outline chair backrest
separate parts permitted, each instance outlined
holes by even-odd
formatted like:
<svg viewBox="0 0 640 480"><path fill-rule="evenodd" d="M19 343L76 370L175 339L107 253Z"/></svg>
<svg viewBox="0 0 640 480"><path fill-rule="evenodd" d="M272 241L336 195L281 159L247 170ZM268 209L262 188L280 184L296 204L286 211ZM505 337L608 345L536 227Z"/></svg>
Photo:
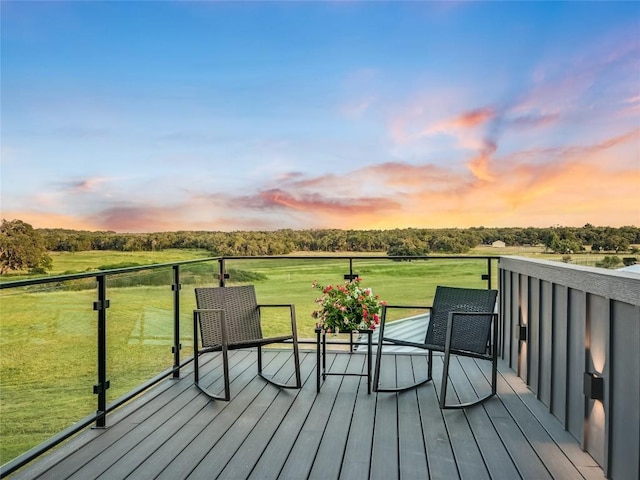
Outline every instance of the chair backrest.
<svg viewBox="0 0 640 480"><path fill-rule="evenodd" d="M449 312L494 312L498 290L477 289L437 286L429 321L425 342L431 348L435 350L444 350ZM482 354L486 353L491 333L491 315L472 315L461 317L454 324L454 328L452 332L452 350L467 351Z"/></svg>
<svg viewBox="0 0 640 480"><path fill-rule="evenodd" d="M261 339L263 338L260 320L260 314L257 304L255 290L253 285L245 286L195 288L197 309L224 309L227 329L228 342L230 346ZM200 316L200 327L202 346L206 348L220 346L222 342L222 337L219 324L219 315L204 312Z"/></svg>

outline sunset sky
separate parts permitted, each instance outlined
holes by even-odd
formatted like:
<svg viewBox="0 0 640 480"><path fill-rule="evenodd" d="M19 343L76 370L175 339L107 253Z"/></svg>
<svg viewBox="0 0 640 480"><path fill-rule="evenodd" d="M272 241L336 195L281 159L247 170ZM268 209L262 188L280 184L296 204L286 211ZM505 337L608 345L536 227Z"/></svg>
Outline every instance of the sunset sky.
<svg viewBox="0 0 640 480"><path fill-rule="evenodd" d="M44 227L135 232L190 230L258 230L322 228L365 229L516 226L640 225L640 2L305 2L127 1L121 2L1 1L1 216Z"/></svg>

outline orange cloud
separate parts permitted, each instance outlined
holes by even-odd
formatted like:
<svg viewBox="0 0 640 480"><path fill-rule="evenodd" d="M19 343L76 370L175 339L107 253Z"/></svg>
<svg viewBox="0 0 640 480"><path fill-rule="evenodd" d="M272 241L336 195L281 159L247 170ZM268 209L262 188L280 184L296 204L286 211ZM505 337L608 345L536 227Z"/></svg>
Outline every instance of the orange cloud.
<svg viewBox="0 0 640 480"><path fill-rule="evenodd" d="M449 185L455 180L460 180L460 176L450 168L432 164L421 164L417 165L401 162L385 162L379 164L373 165L357 170L350 176L363 179L368 183L379 185L382 191L392 188L394 192L409 189L408 190L430 188L428 189L438 188L438 186Z"/></svg>
<svg viewBox="0 0 640 480"><path fill-rule="evenodd" d="M570 145L562 147L530 149L501 156L496 144L486 139L483 149L470 155L467 164L434 164L427 162L416 164L399 161L379 163L353 170L312 177L296 172L272 178L273 185L256 189L256 194L238 196L228 193L196 193L183 200L162 206L145 204L143 198L125 205L113 204L86 218L47 215L37 212L4 212L3 216L21 219L37 227L64 227L77 229L134 232L173 230L271 230L281 228L367 228L505 226L529 225L533 226L598 224L605 225L640 225L640 156L638 151L640 128L587 145ZM74 201L70 195L59 200Z"/></svg>
<svg viewBox="0 0 640 480"><path fill-rule="evenodd" d="M495 117L496 113L493 108L485 107L465 112L458 117L451 120L447 123L452 126L458 128L471 128L487 122Z"/></svg>
<svg viewBox="0 0 640 480"><path fill-rule="evenodd" d="M490 171L490 163L492 155L496 152L497 148L496 144L490 141L486 141L485 147L480 153L479 155L469 161L467 165L473 174L475 178L484 181L491 182L495 181L495 176Z"/></svg>
<svg viewBox="0 0 640 480"><path fill-rule="evenodd" d="M8 220L19 219L31 225L35 228L64 228L74 230L79 230L96 231L105 229L101 225L77 216L29 210L14 211L2 211L2 218Z"/></svg>
<svg viewBox="0 0 640 480"><path fill-rule="evenodd" d="M476 180L463 182L454 179L454 170L449 171L451 181L435 189L426 184L424 189L401 196L402 209L391 216L381 218L371 224L359 224L355 218L354 223L362 228L390 228L408 226L449 227L453 225L462 227L482 225L491 226L522 225L524 220L531 226L547 226L557 223L565 225L582 225L589 222L604 225L640 225L640 158L638 150L640 135L638 129L591 145L526 151L504 158L495 158L495 145L488 144L485 151L468 162ZM425 167L394 165L401 174L418 174ZM385 182L394 182L396 168L389 168ZM444 171L440 178L446 179L448 174ZM629 162L620 162L620 157L627 158Z"/></svg>
<svg viewBox="0 0 640 480"><path fill-rule="evenodd" d="M281 208L303 211L328 212L343 215L357 214L363 212L381 212L399 208L399 204L392 200L381 198L371 198L354 196L347 198L333 198L318 194L301 194L295 195L280 189L274 189L261 192L256 196L245 198L242 205L260 209Z"/></svg>

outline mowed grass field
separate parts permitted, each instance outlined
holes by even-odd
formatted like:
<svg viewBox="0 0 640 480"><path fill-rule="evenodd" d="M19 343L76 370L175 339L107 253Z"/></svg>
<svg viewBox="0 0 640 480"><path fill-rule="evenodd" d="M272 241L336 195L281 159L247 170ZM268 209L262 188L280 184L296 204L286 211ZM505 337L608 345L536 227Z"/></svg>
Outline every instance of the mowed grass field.
<svg viewBox="0 0 640 480"><path fill-rule="evenodd" d="M97 314L92 307L96 298L95 279L0 290L0 462L5 463L96 410L96 397L93 393L96 377L97 347ZM107 314L109 401L113 401L155 375L171 367L173 360L173 299L171 266L108 277L107 288L110 305ZM296 309L299 338L313 339L315 324L311 316L319 292L311 287L313 280L323 285L343 283L343 275L349 273L349 261L345 259L233 259L225 262L230 276L228 284L251 283L255 285L259 303L293 303ZM361 275L363 286L369 287L389 304L429 305L437 284L486 288L487 282L480 278L487 271L487 260L461 258L453 260L434 258L426 261L396 262L380 258L357 258L353 260L353 272ZM208 257L207 252L195 250L175 250L159 252L102 252L54 253L52 275L90 271L108 266L167 263ZM194 307L194 286L217 286L218 263L214 261L182 266L180 299L181 357L185 359L192 354L192 311ZM288 309L267 309L265 315L265 335L285 331L289 322ZM471 252L476 255L523 254L549 258L540 251L509 251L488 248ZM497 263L492 261L493 287L497 287ZM1 279L7 281L26 277L14 276Z"/></svg>

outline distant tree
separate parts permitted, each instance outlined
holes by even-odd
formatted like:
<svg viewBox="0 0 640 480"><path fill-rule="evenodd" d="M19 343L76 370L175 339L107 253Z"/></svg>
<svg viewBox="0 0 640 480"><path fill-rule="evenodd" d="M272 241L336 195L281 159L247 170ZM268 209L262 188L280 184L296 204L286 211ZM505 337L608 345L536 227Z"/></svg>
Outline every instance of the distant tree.
<svg viewBox="0 0 640 480"><path fill-rule="evenodd" d="M553 229L549 234L545 242L545 247L555 253L564 254L570 254L579 252L584 250L583 246L575 236L574 234L566 229L562 230L557 230Z"/></svg>
<svg viewBox="0 0 640 480"><path fill-rule="evenodd" d="M404 239L396 240L391 243L387 251L387 256L396 256L400 257L407 256L426 256L430 254L430 249L427 243L416 238L406 238ZM404 260L410 261L410 259L406 259Z"/></svg>
<svg viewBox="0 0 640 480"><path fill-rule="evenodd" d="M52 268L52 260L48 253L44 239L38 231L34 230L32 226L20 220L16 220L8 221L3 219L0 228L0 274L5 274L10 271L27 269L31 273L42 273Z"/></svg>
<svg viewBox="0 0 640 480"><path fill-rule="evenodd" d="M597 267L610 268L615 268L622 263L622 261L619 257L615 256L605 256L603 260L599 262L595 262Z"/></svg>

